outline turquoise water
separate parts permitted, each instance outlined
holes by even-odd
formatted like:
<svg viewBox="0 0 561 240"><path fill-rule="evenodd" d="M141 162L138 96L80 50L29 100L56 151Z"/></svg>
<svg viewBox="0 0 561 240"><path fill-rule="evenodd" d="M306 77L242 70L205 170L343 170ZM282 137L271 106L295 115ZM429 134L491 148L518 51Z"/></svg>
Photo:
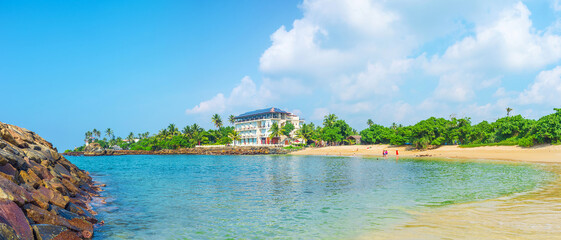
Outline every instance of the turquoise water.
<svg viewBox="0 0 561 240"><path fill-rule="evenodd" d="M93 204L99 218L106 224L96 230L94 239L283 239L348 239L370 232L383 230L394 224L402 223L410 218L408 212L452 204L493 198L534 189L544 183L550 175L529 165L500 164L488 162L458 162L431 160L409 160L354 158L311 156L200 156L177 155L167 156L66 157L82 169L89 171L94 179L108 185L102 194L107 204Z"/></svg>

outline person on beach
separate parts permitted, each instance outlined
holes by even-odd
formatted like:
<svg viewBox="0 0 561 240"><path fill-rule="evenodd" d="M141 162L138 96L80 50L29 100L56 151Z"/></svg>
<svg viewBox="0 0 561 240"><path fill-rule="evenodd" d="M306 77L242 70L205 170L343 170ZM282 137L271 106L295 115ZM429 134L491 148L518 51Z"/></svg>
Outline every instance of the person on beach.
<svg viewBox="0 0 561 240"><path fill-rule="evenodd" d="M396 156L400 155L399 154L397 149L396 152Z"/></svg>

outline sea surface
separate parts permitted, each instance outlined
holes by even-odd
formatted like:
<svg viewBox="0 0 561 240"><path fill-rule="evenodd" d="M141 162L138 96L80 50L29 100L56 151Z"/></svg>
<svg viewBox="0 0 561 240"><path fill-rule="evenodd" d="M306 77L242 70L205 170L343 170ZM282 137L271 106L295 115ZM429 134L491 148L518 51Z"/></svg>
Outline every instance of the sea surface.
<svg viewBox="0 0 561 240"><path fill-rule="evenodd" d="M70 161L91 174L96 181L106 184L100 199L93 202L94 209L106 224L96 229L94 239L352 239L394 228L412 220L416 213L437 210L452 206L517 195L534 191L550 183L554 177L553 173L543 170L537 165L484 161L458 161L310 156L200 156L188 155L154 156L138 155L134 156L67 157Z"/></svg>

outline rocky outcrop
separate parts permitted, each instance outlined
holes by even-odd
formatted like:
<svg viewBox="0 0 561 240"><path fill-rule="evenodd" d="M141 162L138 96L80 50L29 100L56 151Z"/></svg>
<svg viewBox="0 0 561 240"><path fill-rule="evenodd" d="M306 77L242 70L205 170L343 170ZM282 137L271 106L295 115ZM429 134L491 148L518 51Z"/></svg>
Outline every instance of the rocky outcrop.
<svg viewBox="0 0 561 240"><path fill-rule="evenodd" d="M11 125L0 122L0 239L20 239L24 240L45 239L87 239L93 237L93 226L97 221L94 216L94 212L90 209L88 204L92 197L96 196L98 191L88 173L78 168L58 153L57 149L50 143L31 131ZM91 150L96 151L97 147Z"/></svg>
<svg viewBox="0 0 561 240"><path fill-rule="evenodd" d="M280 154L288 154L293 150L286 149L279 147L197 147L193 148L167 149L155 151L135 150L115 150L98 148L99 144L95 143L97 145L93 147L86 147L84 152L74 152L64 153L64 155L75 156L97 156L130 155L257 155ZM87 146L95 144L93 143Z"/></svg>

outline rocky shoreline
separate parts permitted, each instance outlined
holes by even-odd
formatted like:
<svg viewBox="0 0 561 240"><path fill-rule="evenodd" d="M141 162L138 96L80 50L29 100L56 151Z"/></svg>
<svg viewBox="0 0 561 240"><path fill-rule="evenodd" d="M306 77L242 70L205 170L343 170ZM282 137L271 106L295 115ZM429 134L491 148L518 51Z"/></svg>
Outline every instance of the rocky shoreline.
<svg viewBox="0 0 561 240"><path fill-rule="evenodd" d="M80 152L73 152L63 153L63 155L72 156L108 156L131 155L258 155L281 154L288 154L294 150L286 149L280 147L205 147L185 148L175 149L173 150L167 149L155 151L135 150L119 150L105 149L94 142L86 147L86 151Z"/></svg>
<svg viewBox="0 0 561 240"><path fill-rule="evenodd" d="M98 222L89 204L93 197L98 196L99 186L95 185L88 173L78 168L58 153L57 149L48 142L33 132L19 127L0 122L0 239L42 240L61 239L89 239L93 237L94 227Z"/></svg>

